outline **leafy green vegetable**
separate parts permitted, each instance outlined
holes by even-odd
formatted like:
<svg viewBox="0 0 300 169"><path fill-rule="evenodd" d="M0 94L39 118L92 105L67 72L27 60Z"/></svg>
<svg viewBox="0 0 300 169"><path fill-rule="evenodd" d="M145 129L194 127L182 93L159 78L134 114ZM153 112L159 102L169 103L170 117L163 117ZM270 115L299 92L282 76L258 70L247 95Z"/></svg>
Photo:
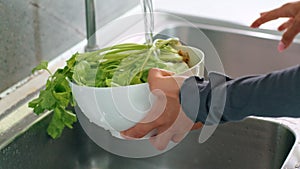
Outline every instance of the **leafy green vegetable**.
<svg viewBox="0 0 300 169"><path fill-rule="evenodd" d="M154 67L165 69L178 73L188 69L187 64L183 61L183 57L178 54L178 50L174 47L180 45L178 39L171 39L173 38L165 40L159 39L154 42L152 46L141 44L120 44L112 47L99 50L91 53L87 53L77 57L76 58L77 63L74 67L72 80L78 84L83 86L102 87L124 86L129 85L143 83L147 81L147 76L148 70Z"/></svg>
<svg viewBox="0 0 300 169"><path fill-rule="evenodd" d="M147 82L148 70L155 67L172 71L176 73L182 72L188 69L188 67L180 53L176 48L176 46L180 45L178 39L169 39L165 40L159 39L154 42L152 46L144 44L138 44L132 43L120 44L110 47L105 48L92 52L79 54L79 53L74 54L67 62L67 65L62 69L58 69L53 75L48 68L48 62L43 61L31 71L46 70L50 75L46 84L45 89L41 90L38 97L30 102L28 106L32 108L37 115L47 110L49 111L53 111L52 118L47 130L48 134L53 138L57 138L62 134L64 127L72 128L73 123L77 121L76 115L67 109L69 105L74 106L75 104L70 86L68 80L83 86L100 87L108 87L123 86L143 83Z"/></svg>
<svg viewBox="0 0 300 169"><path fill-rule="evenodd" d="M72 58L68 60L67 65L64 69L59 69L53 74L49 71L47 67L48 63L45 61L41 62L37 67L33 69L33 72L37 70L46 70L50 75L47 81L45 89L40 91L39 97L31 101L28 106L32 108L34 112L38 115L46 110L55 111L53 115L47 130L49 135L53 138L58 138L61 134L65 126L72 128L72 124L77 121L76 115L73 113L67 110L67 106L74 105L73 97L69 83L66 78L72 75L71 71L75 63L75 57L79 54L74 54Z"/></svg>

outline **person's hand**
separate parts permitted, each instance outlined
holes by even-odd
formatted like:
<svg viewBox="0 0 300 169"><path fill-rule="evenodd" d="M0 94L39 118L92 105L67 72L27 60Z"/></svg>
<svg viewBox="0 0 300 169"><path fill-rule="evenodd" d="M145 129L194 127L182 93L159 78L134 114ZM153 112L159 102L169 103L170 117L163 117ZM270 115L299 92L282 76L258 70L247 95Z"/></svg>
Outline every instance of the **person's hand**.
<svg viewBox="0 0 300 169"><path fill-rule="evenodd" d="M269 21L277 19L281 17L285 17L290 18L285 23L281 24L278 28L279 31L283 31L286 30L283 36L281 41L278 45L278 51L282 51L288 47L292 42L295 37L300 31L300 1L296 1L298 2L288 3L280 7L270 11L261 13L261 16L256 20L252 23L251 27L253 28L257 28L261 25Z"/></svg>
<svg viewBox="0 0 300 169"><path fill-rule="evenodd" d="M180 87L183 82L186 78L182 76L172 76L174 73L163 70L154 68L149 71L148 80L150 91L155 95L157 99L152 108L145 118L140 122L133 127L125 131L122 131L121 134L126 138L141 138L148 134L149 132L153 131L157 132L149 140L156 149L161 150L165 149L170 141L177 143L181 141L191 129L197 129L202 127L202 123L195 123L185 115L181 108L179 100L179 93Z"/></svg>

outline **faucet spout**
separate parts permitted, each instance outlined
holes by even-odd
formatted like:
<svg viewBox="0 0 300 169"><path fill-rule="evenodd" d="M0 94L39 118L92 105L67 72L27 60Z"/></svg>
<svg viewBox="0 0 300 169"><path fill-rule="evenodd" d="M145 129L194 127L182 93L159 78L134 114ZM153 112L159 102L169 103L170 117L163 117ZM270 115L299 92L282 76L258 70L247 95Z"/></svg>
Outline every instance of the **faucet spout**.
<svg viewBox="0 0 300 169"><path fill-rule="evenodd" d="M95 12L95 5L94 0L85 0L85 4L86 18L86 30L87 40L87 44L85 48L85 50L86 52L93 51L97 49L98 49L96 38L96 29Z"/></svg>

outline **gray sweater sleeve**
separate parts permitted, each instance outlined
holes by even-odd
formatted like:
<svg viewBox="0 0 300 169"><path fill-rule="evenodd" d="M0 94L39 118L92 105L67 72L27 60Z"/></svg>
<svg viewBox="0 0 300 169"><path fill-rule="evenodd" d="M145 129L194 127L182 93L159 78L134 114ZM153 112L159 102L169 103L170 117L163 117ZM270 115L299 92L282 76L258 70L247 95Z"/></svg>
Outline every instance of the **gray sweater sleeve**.
<svg viewBox="0 0 300 169"><path fill-rule="evenodd" d="M237 121L249 116L278 117L300 117L300 65L262 75L241 77L242 78L233 79L217 73L209 73L209 80L206 81L196 76L192 76L185 80L180 90L180 100L183 111L194 121L209 124L223 123L229 121Z"/></svg>

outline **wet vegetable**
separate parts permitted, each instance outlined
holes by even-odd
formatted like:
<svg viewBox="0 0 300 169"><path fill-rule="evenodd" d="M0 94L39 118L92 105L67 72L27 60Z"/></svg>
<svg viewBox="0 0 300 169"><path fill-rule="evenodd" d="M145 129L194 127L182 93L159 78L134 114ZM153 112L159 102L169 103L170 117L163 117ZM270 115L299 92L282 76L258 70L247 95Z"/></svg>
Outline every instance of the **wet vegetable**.
<svg viewBox="0 0 300 169"><path fill-rule="evenodd" d="M177 39L166 39L168 40L157 39L152 45L131 43L121 44L105 48L92 52L79 54L79 53L74 54L67 62L67 65L63 68L57 70L53 75L48 69L48 63L44 61L31 71L46 70L50 75L46 84L45 89L41 90L39 96L29 103L29 107L33 108L34 113L39 114L47 110L49 111L53 111L52 120L51 120L47 130L48 134L53 138L58 138L65 127L72 128L73 123L77 121L76 115L67 109L69 105L74 106L75 104L68 79L79 85L95 87L113 87L130 85L143 83L147 82L148 71L152 68L160 68L175 72L176 73L180 73L188 69L187 61L189 57L184 52L176 49L176 47L181 45Z"/></svg>

